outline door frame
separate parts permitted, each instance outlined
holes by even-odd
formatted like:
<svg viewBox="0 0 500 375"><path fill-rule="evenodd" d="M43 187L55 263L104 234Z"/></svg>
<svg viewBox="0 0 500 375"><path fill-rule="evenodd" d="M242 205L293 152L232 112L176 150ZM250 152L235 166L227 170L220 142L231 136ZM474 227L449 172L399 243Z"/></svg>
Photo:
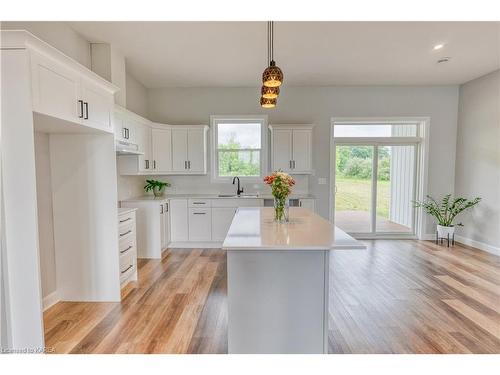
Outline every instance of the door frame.
<svg viewBox="0 0 500 375"><path fill-rule="evenodd" d="M343 138L341 144L359 144L361 143L370 145L399 144L403 145L408 144L413 144L418 140L418 145L416 153L416 169L414 185L415 187L415 200L421 200L427 195L428 187L428 157L429 143L430 117L332 117L330 129L330 154L329 217L330 221L335 225L335 197L334 190L336 179L335 167L336 165L336 147L339 143L334 140L334 131L335 123L347 123L373 125L380 124L390 124L413 123L417 123L417 137L394 137L390 140L374 137ZM425 239L426 218L422 208L415 209L414 220L415 233L408 234L398 233L378 233L353 235L358 238L375 239L391 238L412 238ZM372 194L376 188L373 184L372 178ZM374 164L376 163L374 154Z"/></svg>

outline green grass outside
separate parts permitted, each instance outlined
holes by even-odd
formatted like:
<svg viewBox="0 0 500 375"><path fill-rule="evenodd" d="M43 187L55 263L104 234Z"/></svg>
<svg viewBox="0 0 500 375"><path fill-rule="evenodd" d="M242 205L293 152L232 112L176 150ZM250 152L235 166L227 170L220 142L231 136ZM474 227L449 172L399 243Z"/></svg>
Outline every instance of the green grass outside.
<svg viewBox="0 0 500 375"><path fill-rule="evenodd" d="M342 211L346 210L353 211L364 211L369 212L371 204L371 179L359 179L342 177L337 175L336 180L337 191L335 201L336 211ZM377 200L377 215L389 219L390 188L390 181L378 181Z"/></svg>

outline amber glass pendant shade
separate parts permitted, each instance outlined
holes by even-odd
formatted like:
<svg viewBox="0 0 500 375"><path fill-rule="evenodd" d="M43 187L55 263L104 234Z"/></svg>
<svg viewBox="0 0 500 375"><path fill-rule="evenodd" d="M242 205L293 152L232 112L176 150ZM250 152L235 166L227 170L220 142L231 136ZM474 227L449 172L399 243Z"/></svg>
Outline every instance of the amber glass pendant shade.
<svg viewBox="0 0 500 375"><path fill-rule="evenodd" d="M281 70L278 66L276 66L274 61L271 61L270 66L266 68L263 74L263 85L269 87L277 87L281 85L283 81L283 74Z"/></svg>
<svg viewBox="0 0 500 375"><path fill-rule="evenodd" d="M272 99L269 99L262 97L261 96L260 103L263 108L273 108L275 107L277 102L276 98Z"/></svg>
<svg viewBox="0 0 500 375"><path fill-rule="evenodd" d="M276 99L278 96L280 92L280 91L279 87L272 87L262 86L261 90L261 94L263 98L270 99Z"/></svg>

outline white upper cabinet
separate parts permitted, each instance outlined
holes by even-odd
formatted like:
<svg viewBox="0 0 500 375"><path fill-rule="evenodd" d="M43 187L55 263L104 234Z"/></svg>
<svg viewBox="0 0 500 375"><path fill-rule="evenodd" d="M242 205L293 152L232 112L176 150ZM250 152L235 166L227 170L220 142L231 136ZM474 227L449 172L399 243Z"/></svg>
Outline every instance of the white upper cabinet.
<svg viewBox="0 0 500 375"><path fill-rule="evenodd" d="M207 170L206 165L206 139L207 127L202 125L203 126L190 126L186 127L182 126L172 126L172 172L179 174L206 174Z"/></svg>
<svg viewBox="0 0 500 375"><path fill-rule="evenodd" d="M43 55L35 51L30 51L31 65L33 111L96 129L108 132L113 132L112 120L114 101L114 86L96 75L90 71L84 73L82 66L74 67L75 62L63 62L50 56Z"/></svg>
<svg viewBox="0 0 500 375"><path fill-rule="evenodd" d="M83 117L83 100L79 99L80 89L80 78L77 73L50 59L46 58L32 51L31 56L32 88L33 110L37 112L72 122L80 122Z"/></svg>
<svg viewBox="0 0 500 375"><path fill-rule="evenodd" d="M155 164L152 160L152 150L151 139L152 129L147 124L138 121L130 123L130 127L132 136L133 143L136 143L138 146L138 151L144 154L138 156L138 166L139 172L149 172L153 170Z"/></svg>
<svg viewBox="0 0 500 375"><path fill-rule="evenodd" d="M82 79L81 84L81 99L83 102L83 123L88 126L107 131L113 131L112 122L112 118L114 106L114 97L97 85L86 79Z"/></svg>
<svg viewBox="0 0 500 375"><path fill-rule="evenodd" d="M293 174L308 174L312 173L312 135L313 125L270 125L271 135L271 151L272 157L271 170L281 170Z"/></svg>
<svg viewBox="0 0 500 375"><path fill-rule="evenodd" d="M158 173L171 172L172 170L172 131L169 129L159 129L153 128L151 135L153 167L154 171Z"/></svg>

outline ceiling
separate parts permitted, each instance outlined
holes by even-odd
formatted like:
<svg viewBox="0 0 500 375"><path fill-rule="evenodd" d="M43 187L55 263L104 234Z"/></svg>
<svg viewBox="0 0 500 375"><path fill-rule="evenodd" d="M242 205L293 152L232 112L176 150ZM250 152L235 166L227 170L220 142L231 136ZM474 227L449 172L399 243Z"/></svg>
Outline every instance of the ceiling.
<svg viewBox="0 0 500 375"><path fill-rule="evenodd" d="M285 74L284 84L298 86L357 85L460 84L500 68L500 22L275 22L275 60ZM91 42L109 42L123 52L126 57L128 71L148 88L169 87L254 87L260 85L260 76L267 63L266 22L70 22L70 26ZM437 60L445 56L451 58L449 62L438 64ZM436 51L432 49L437 44L444 44L443 48Z"/></svg>

